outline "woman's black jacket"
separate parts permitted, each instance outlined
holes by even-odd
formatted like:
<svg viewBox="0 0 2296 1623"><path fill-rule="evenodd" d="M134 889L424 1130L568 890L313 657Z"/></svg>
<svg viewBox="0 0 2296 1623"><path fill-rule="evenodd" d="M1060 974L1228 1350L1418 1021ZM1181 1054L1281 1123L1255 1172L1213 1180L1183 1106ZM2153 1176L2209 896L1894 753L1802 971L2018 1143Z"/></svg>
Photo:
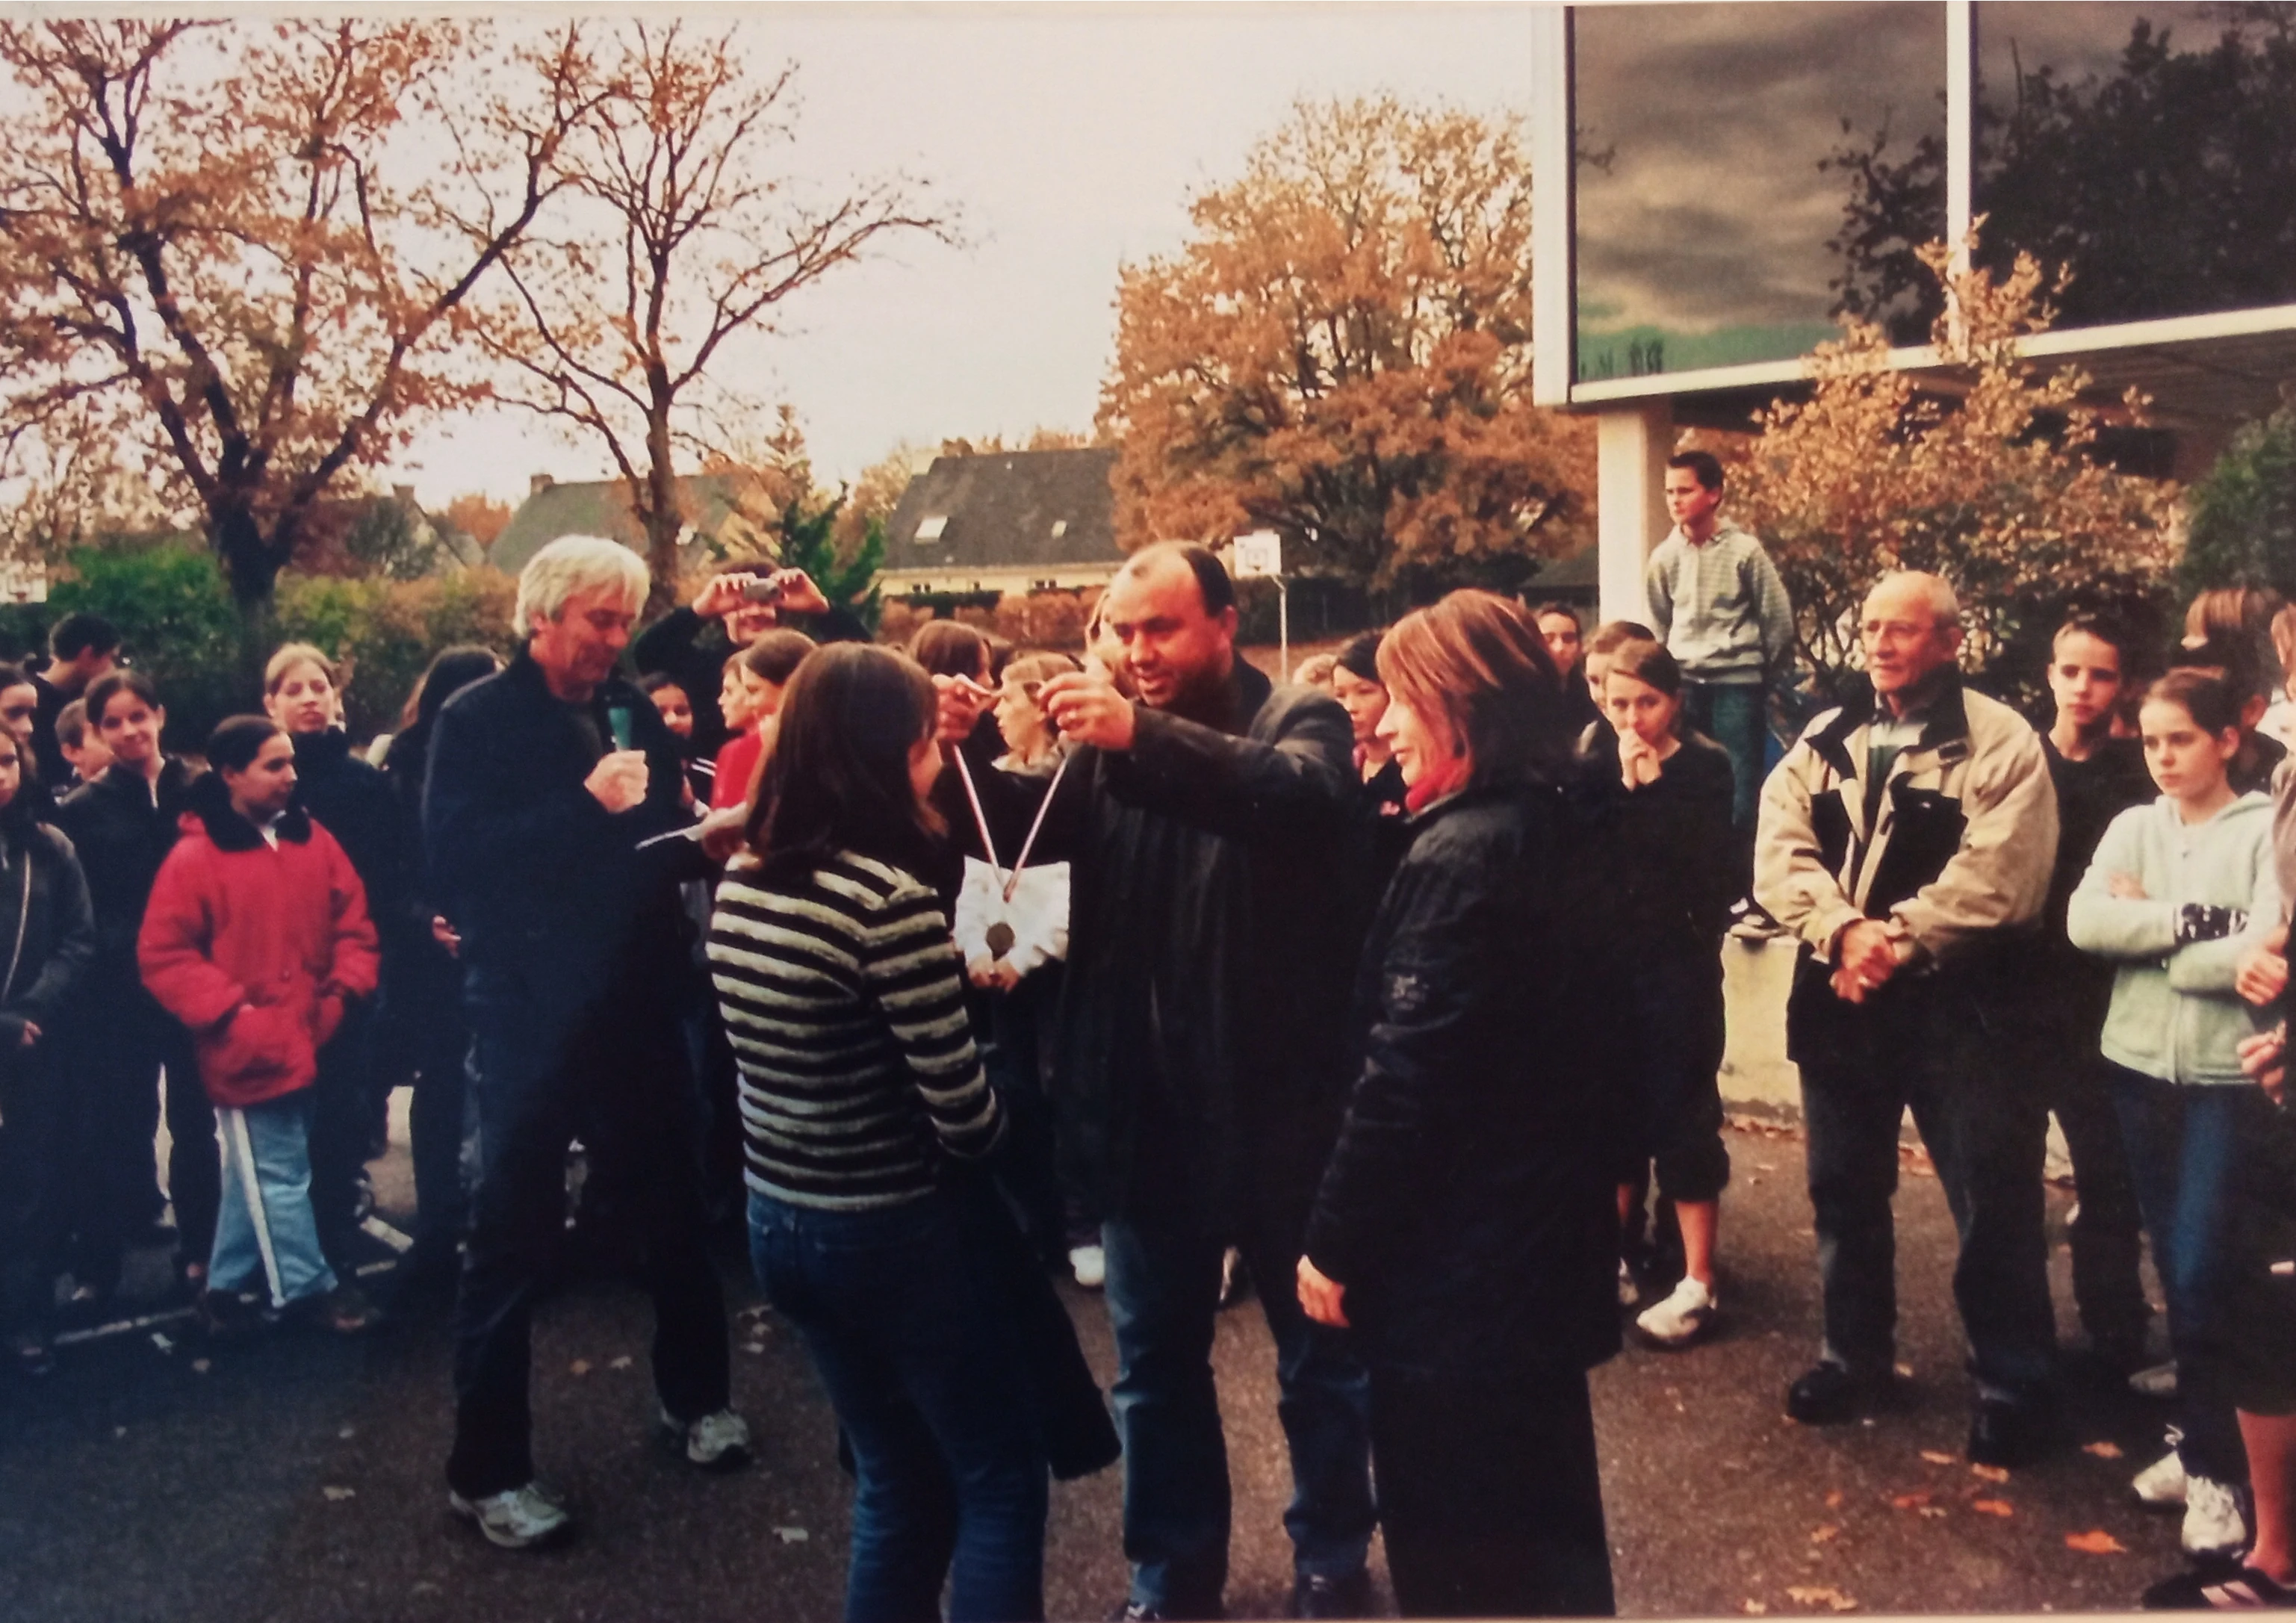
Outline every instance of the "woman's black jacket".
<svg viewBox="0 0 2296 1623"><path fill-rule="evenodd" d="M348 735L338 729L292 736L297 770L296 802L329 832L342 848L362 883L384 953L394 961L404 954L416 932L411 857L401 808L382 770L352 753ZM420 919L421 937L429 938L428 915Z"/></svg>
<svg viewBox="0 0 2296 1623"><path fill-rule="evenodd" d="M95 955L96 933L86 884L70 840L58 830L33 821L28 807L13 805L0 813L0 1053L13 1060L28 1022L39 1027L46 1042L59 1030L64 1011Z"/></svg>
<svg viewBox="0 0 2296 1623"><path fill-rule="evenodd" d="M1345 1306L1364 1357L1381 1366L1437 1373L1586 1370L1618 1350L1615 1283L1618 1231L1600 1009L1610 994L1583 944L1577 877L1585 868L1577 826L1559 791L1523 788L1466 791L1423 811L1366 940L1352 1004L1357 1078L1307 1233L1306 1255L1346 1290Z"/></svg>
<svg viewBox="0 0 2296 1623"><path fill-rule="evenodd" d="M53 821L71 840L86 880L97 931L97 955L90 978L99 996L127 995L138 1003L148 1002L136 964L135 942L157 872L178 837L178 816L186 807L188 791L196 775L180 760L169 757L163 765L156 787L123 763L116 762L63 799Z"/></svg>

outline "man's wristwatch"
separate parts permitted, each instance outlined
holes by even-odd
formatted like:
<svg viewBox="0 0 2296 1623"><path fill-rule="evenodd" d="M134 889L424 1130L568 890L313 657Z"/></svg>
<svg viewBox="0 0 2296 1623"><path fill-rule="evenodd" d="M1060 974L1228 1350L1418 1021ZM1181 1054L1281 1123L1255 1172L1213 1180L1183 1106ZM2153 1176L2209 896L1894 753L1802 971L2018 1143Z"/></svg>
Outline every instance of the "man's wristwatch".
<svg viewBox="0 0 2296 1623"><path fill-rule="evenodd" d="M2174 939L2180 946L2220 939L2238 934L2246 928L2248 915L2244 909L2195 904L2184 904L2177 910Z"/></svg>

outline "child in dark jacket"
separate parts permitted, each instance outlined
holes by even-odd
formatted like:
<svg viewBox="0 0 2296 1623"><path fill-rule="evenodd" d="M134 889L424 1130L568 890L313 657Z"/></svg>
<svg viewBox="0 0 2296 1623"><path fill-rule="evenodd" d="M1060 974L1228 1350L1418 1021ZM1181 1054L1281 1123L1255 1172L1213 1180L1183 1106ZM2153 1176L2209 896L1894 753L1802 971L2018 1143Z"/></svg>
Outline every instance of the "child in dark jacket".
<svg viewBox="0 0 2296 1623"><path fill-rule="evenodd" d="M212 773L194 787L181 839L160 868L137 940L138 962L150 993L193 1034L201 1078L219 1112L226 1145L225 1192L203 1306L211 1326L227 1320L239 1291L260 1275L275 1312L292 1311L338 1332L367 1329L374 1316L354 1286L340 1283L323 1255L310 1202L309 1118L318 1053L340 1026L347 1004L374 990L379 967L376 937L356 871L332 836L294 806L295 754L288 735L266 717L234 717L219 725L207 747Z"/></svg>
<svg viewBox="0 0 2296 1623"><path fill-rule="evenodd" d="M1620 1187L1623 1217L1649 1164L1654 1162L1661 1197L1673 1202L1682 1235L1685 1274L1669 1295L1638 1316L1636 1328L1660 1346L1684 1347L1710 1330L1717 1312L1713 1261L1719 1196L1730 1176L1717 1077L1724 1049L1724 1006L1719 948L1739 877L1731 816L1734 778L1728 753L1682 721L1683 674L1672 655L1652 640L1620 642L1603 657L1607 718L1616 740L1607 783L1611 798L1619 937L1632 1013L1631 1066L1634 1168Z"/></svg>
<svg viewBox="0 0 2296 1623"><path fill-rule="evenodd" d="M0 733L0 956L6 967L0 971L0 1331L6 1332L10 1357L22 1373L42 1373L50 1366L49 1319L62 1260L62 1153L66 1139L66 1081L55 1060L62 1009L95 953L95 931L84 876L68 837L36 820L19 793L25 759L13 738Z"/></svg>

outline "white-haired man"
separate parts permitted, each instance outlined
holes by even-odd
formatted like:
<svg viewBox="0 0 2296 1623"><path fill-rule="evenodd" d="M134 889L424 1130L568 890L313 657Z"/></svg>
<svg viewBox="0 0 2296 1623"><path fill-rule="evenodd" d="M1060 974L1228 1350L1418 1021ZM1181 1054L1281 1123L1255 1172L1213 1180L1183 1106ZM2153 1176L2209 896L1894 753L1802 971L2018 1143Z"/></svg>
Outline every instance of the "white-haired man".
<svg viewBox="0 0 2296 1623"><path fill-rule="evenodd" d="M1789 1051L1800 1070L1825 1324L1821 1361L1789 1389L1788 1414L1814 1425L1856 1418L1893 1387L1895 1302L1892 1213L1899 1121L1909 1106L1936 1166L1960 1234L1954 1292L1971 1346L1978 1396L1968 1452L1980 1464L2022 1464L2052 1438L2054 1335L2046 1276L2039 1167L2046 1108L2030 1075L2005 1062L2002 1034L2016 1010L2018 955L2045 906L2059 829L2054 794L2039 737L2012 709L1961 686L1959 608L1949 585L1933 575L1900 571L1877 583L1866 602L1860 630L1870 689L1816 717L1763 787L1757 845L1756 898L1802 946L1788 1012Z"/></svg>
<svg viewBox="0 0 2296 1623"><path fill-rule="evenodd" d="M698 1465L734 1464L748 1455L748 1426L730 1407L727 1328L719 1283L709 1257L679 1015L692 968L680 938L676 885L695 848L684 840L639 848L651 836L689 826L676 744L652 702L614 672L649 585L642 561L609 539L572 536L541 549L521 573L515 616L528 643L502 673L463 688L439 715L422 812L427 860L436 889L461 936L482 1161L456 1310L456 1434L447 1469L451 1505L504 1548L537 1544L569 1525L563 1507L536 1482L530 1447L529 1313L563 1234L563 1152L578 1135L628 1227L657 1320L652 1368L666 1430Z"/></svg>

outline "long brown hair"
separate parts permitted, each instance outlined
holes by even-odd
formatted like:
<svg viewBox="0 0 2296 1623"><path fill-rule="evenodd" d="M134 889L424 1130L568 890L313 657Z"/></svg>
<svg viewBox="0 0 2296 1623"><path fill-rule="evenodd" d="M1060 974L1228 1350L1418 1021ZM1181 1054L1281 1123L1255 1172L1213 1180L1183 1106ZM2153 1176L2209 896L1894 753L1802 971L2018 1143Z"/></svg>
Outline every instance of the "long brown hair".
<svg viewBox="0 0 2296 1623"><path fill-rule="evenodd" d="M931 679L917 663L899 652L870 644L840 642L816 649L800 662L788 683L747 827L748 843L764 860L768 876L811 865L840 850L849 850L914 872L931 859L944 826L938 814L916 797L908 772L911 751L934 727L938 702Z"/></svg>
<svg viewBox="0 0 2296 1623"><path fill-rule="evenodd" d="M1441 716L1472 758L1471 788L1546 779L1565 753L1568 728L1558 674L1534 623L1519 604L1488 591L1463 588L1406 615L1381 640L1377 660L1379 676L1392 695L1424 716Z"/></svg>

